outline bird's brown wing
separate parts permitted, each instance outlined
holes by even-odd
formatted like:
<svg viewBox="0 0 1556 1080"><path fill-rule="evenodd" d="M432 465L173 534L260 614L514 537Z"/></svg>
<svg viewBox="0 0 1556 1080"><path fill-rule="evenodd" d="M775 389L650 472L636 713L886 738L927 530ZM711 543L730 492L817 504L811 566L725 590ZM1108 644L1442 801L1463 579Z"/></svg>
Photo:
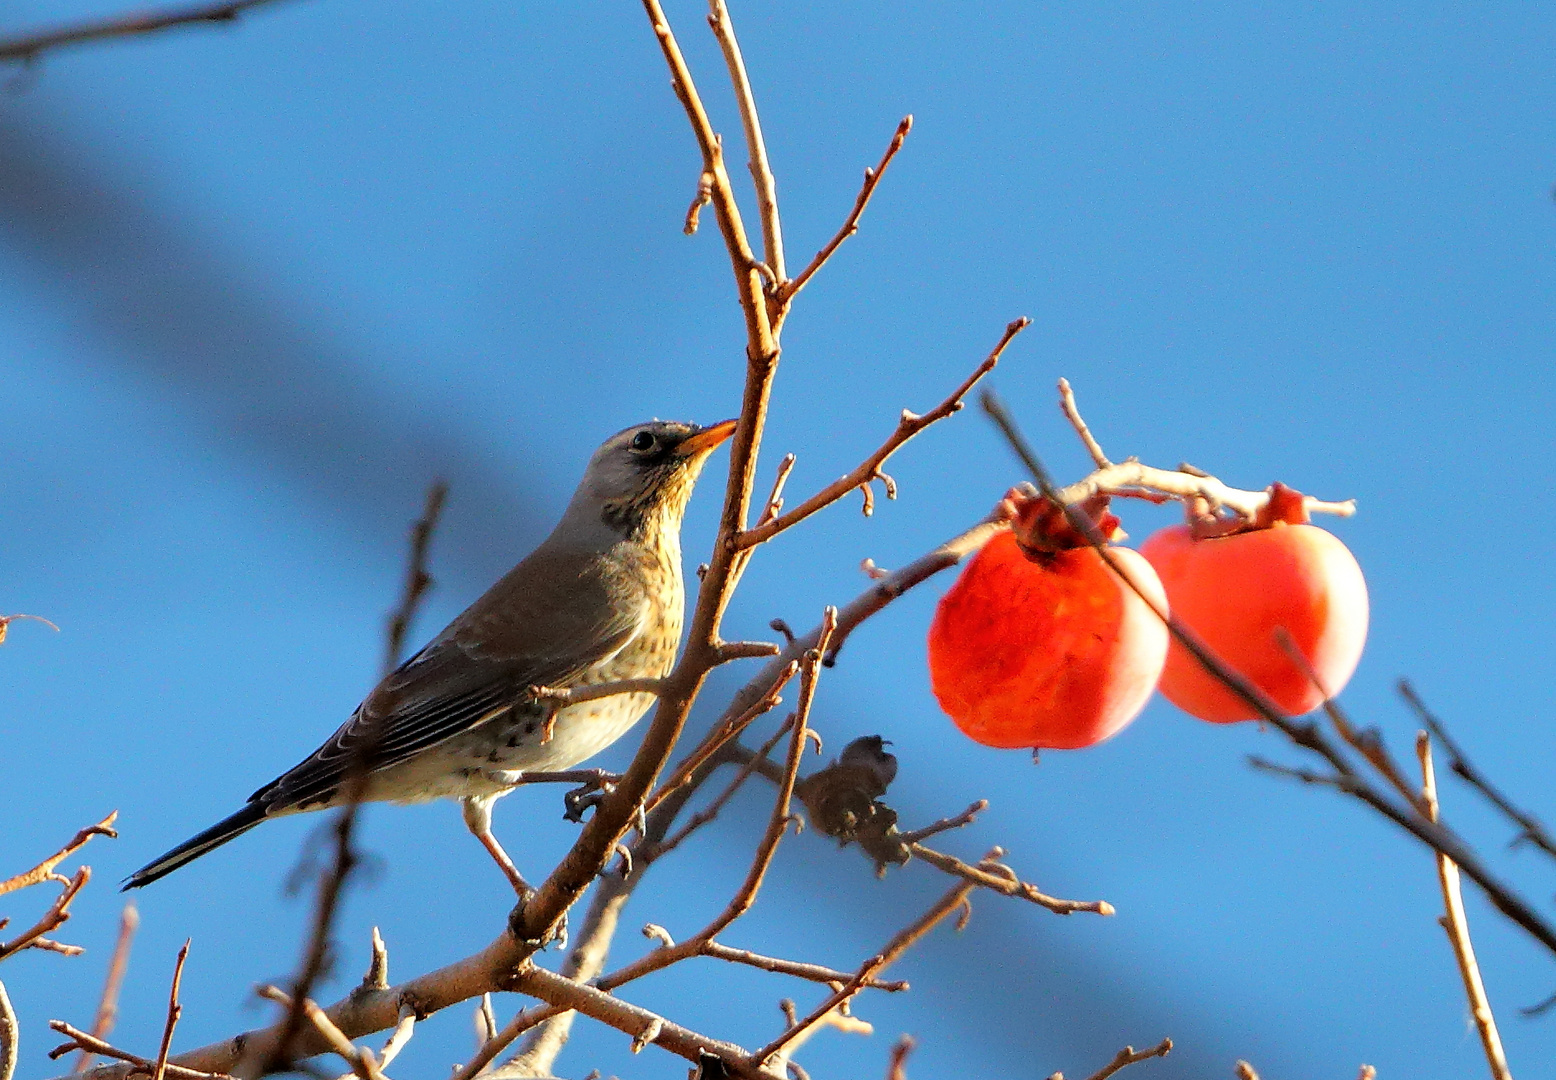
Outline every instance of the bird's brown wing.
<svg viewBox="0 0 1556 1080"><path fill-rule="evenodd" d="M658 617L639 574L600 555L540 550L527 557L422 649L381 682L350 718L322 747L300 764L250 797L278 810L330 802L348 771L360 760L371 773L383 770L471 729L521 702L529 685L566 686L586 670L615 654L643 630L646 619Z"/></svg>

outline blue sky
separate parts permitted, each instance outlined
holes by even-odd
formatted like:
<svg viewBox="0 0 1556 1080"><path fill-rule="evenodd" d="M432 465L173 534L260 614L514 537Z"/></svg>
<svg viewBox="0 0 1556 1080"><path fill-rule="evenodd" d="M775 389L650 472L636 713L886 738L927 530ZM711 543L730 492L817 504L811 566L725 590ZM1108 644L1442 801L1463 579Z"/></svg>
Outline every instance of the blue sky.
<svg viewBox="0 0 1556 1080"><path fill-rule="evenodd" d="M402 564L404 531L434 475L453 485L421 637L436 630L545 533L601 438L648 415L713 421L737 408L743 335L717 234L680 235L699 162L646 21L636 7L295 1L226 27L54 54L0 98L0 484L0 610L46 614L63 633L19 623L0 652L1 866L20 869L114 806L124 835L88 849L95 876L63 937L89 946L81 959L28 953L5 964L27 1047L22 1076L48 1076L46 1018L89 1019L120 906L111 883L235 806L330 733L371 683ZM980 5L738 4L734 7L777 171L792 265L830 236L903 113L916 127L855 239L804 295L788 325L763 474L789 449L800 456L789 490L801 494L845 472L886 435L899 408L933 405L1022 313L1035 319L993 379L1055 471L1078 478L1086 461L1055 409L1054 380L1066 375L1108 451L1170 466L1185 459L1249 488L1278 479L1322 497L1359 499L1360 515L1333 525L1369 576L1374 629L1345 703L1407 752L1414 730L1391 689L1408 674L1484 767L1537 813L1550 814L1553 517L1542 476L1552 428L1553 16L1529 5ZM902 965L913 992L860 1004L876 1038L818 1037L805 1058L814 1075L877 1075L898 1032L920 1036L913 1075L1089 1073L1121 1045L1175 1037L1174 1056L1135 1068L1165 1078L1227 1075L1242 1056L1268 1076L1471 1076L1483 1066L1441 930L1429 854L1337 797L1250 772L1247 753L1292 759L1271 733L1192 722L1158 699L1113 743L1031 762L966 743L928 695L922 637L945 578L913 593L859 633L821 687L816 720L832 751L863 732L891 737L903 764L893 803L913 822L990 798L990 813L946 847L973 857L995 842L1050 892L1114 902L1115 919L1060 918L988 896L961 940L942 933ZM291 971L309 909L280 888L316 818L272 823L148 890L119 1033L125 1046L154 1047L175 949L192 935L180 1048L262 1022L249 987ZM860 558L896 567L982 515L1019 472L986 423L967 412L922 437L893 464L903 495L866 520L849 501L761 552L730 614L729 636L760 636L776 614L799 626L864 588ZM365 840L383 861L376 882L349 897L335 995L361 974L369 926L383 927L397 978L461 957L497 932L507 889L448 805L370 810ZM942 883L919 865L875 882L864 861L809 834L784 845L769 890L729 942L851 967L921 909ZM777 1031L779 996L811 1001L811 988L704 965L671 971L626 996L751 1046ZM1515 1009L1556 991L1556 966L1470 893L1470 918L1517 1076L1554 1076L1551 1020L1523 1021ZM685 935L723 905L766 806L754 790L627 913ZM1452 783L1444 812L1547 912L1556 875ZM498 805L496 829L525 868L546 867L573 837L550 794L520 793ZM581 1024L561 1075L681 1076L682 1063ZM739 131L697 3L668 8L727 142ZM457 1008L424 1025L402 1060L407 1074L442 1069L471 1052L469 1016ZM716 484L697 497L684 532L688 563L701 561L712 533ZM6 11L8 29L114 7L27 1ZM1129 506L1124 527L1141 539L1172 514ZM847 918L816 920L817 898L834 899ZM702 716L739 675L716 679ZM648 947L624 933L619 959Z"/></svg>

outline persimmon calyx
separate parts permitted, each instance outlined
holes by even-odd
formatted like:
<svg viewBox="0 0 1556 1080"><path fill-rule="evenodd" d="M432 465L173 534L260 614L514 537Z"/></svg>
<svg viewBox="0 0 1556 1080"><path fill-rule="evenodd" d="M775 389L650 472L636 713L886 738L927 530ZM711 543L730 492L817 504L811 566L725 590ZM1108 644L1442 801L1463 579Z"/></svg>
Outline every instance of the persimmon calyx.
<svg viewBox="0 0 1556 1080"><path fill-rule="evenodd" d="M1012 529L1023 552L1030 558L1091 546L1088 536L1075 526L1064 506L1038 493L1030 496L1023 495L1015 499ZM1108 510L1110 496L1098 493L1069 508L1084 515L1101 536L1112 543L1124 538L1120 520Z"/></svg>
<svg viewBox="0 0 1556 1080"><path fill-rule="evenodd" d="M1277 481L1266 490L1267 499L1251 519L1239 516L1222 517L1209 510L1201 499L1187 502L1186 513L1192 537L1196 539L1223 537L1285 525L1310 523L1310 500L1301 492Z"/></svg>

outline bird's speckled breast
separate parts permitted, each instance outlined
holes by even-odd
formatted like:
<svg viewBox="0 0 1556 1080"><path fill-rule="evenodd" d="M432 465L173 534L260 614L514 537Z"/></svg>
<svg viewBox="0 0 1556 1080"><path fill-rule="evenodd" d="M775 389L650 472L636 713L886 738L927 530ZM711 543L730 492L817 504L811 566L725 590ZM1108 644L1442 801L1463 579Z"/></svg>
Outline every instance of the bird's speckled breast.
<svg viewBox="0 0 1556 1080"><path fill-rule="evenodd" d="M374 787L382 786L386 797L398 802L417 802L440 798L491 798L510 792L520 773L567 770L588 759L621 738L654 705L656 695L632 692L568 706L557 713L551 739L542 743L544 712L535 704L519 703L475 728L375 777ZM652 551L649 546L625 541L613 555L626 573L641 580L648 598L641 630L613 655L589 668L568 686L595 685L629 679L666 677L674 666L683 624L684 594L677 529L657 530L668 539Z"/></svg>

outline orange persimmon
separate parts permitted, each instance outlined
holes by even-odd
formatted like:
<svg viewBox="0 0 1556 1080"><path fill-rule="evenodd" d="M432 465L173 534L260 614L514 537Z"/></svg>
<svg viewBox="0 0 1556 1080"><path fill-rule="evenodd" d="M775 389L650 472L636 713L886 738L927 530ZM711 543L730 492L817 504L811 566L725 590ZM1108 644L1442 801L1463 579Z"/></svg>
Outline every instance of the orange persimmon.
<svg viewBox="0 0 1556 1080"><path fill-rule="evenodd" d="M1362 572L1353 555L1335 535L1304 522L1306 514L1294 510L1254 528L1223 536L1195 538L1187 524L1158 531L1141 546L1141 554L1155 567L1177 618L1226 663L1261 689L1290 716L1304 714L1322 704L1323 693L1282 647L1275 633L1283 627L1329 693L1337 694L1355 671L1363 650L1368 624L1368 596ZM1207 672L1176 640L1171 644L1159 687L1165 696L1182 710L1208 722L1227 723L1257 718L1258 713Z"/></svg>
<svg viewBox="0 0 1556 1080"><path fill-rule="evenodd" d="M1124 728L1144 707L1159 677L1167 651L1167 632L1161 620L1088 546L1054 551L1026 550L1013 533L998 534L977 553L939 604L927 638L931 686L940 704L965 734L980 743L994 747L1072 749L1098 744ZM1167 600L1153 569L1137 552L1122 548L1108 550L1164 611Z"/></svg>

